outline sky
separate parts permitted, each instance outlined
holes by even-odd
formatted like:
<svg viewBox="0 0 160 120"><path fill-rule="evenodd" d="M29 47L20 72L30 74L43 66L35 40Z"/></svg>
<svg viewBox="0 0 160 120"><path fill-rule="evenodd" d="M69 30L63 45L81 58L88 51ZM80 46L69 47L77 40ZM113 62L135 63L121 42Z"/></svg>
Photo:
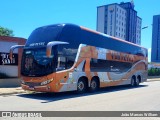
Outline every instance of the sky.
<svg viewBox="0 0 160 120"><path fill-rule="evenodd" d="M0 5L1 5L0 9L1 13L0 16L0 26L7 28L8 28L14 31L14 36L17 37L28 38L30 34L35 28L51 24L62 23L71 23L86 27L91 29L96 30L97 12L97 6L100 6L113 3L128 2L130 2L130 0L0 0ZM148 26L148 28L142 30L141 45L149 49L149 62L150 60L151 41L152 39L152 25L153 15L157 15L160 14L160 6L159 8L160 1L158 0L134 0L135 8L137 12L138 16L142 18L142 27Z"/></svg>

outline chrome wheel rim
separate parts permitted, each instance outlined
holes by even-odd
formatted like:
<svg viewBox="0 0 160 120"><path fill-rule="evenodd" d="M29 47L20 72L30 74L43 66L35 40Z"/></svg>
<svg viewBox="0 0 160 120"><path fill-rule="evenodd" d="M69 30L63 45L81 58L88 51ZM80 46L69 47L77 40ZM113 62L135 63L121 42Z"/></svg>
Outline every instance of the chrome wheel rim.
<svg viewBox="0 0 160 120"><path fill-rule="evenodd" d="M97 85L95 81L94 81L92 82L91 83L91 88L94 89L95 89Z"/></svg>
<svg viewBox="0 0 160 120"><path fill-rule="evenodd" d="M83 91L84 87L84 84L81 80L78 84L78 89L79 91Z"/></svg>

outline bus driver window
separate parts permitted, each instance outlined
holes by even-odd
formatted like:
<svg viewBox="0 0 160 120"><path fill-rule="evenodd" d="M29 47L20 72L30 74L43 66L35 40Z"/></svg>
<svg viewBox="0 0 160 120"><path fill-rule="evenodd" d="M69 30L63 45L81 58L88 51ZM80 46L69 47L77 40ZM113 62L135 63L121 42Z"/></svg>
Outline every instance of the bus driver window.
<svg viewBox="0 0 160 120"><path fill-rule="evenodd" d="M66 57L60 56L58 58L58 63L56 69L56 71L65 70L66 68Z"/></svg>

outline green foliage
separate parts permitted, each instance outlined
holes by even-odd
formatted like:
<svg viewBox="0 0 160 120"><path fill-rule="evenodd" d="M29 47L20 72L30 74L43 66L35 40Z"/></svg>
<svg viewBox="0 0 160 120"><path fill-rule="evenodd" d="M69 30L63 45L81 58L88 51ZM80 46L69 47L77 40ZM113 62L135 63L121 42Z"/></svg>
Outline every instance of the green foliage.
<svg viewBox="0 0 160 120"><path fill-rule="evenodd" d="M160 76L160 69L156 68L152 68L148 70L148 76Z"/></svg>
<svg viewBox="0 0 160 120"><path fill-rule="evenodd" d="M13 31L7 28L1 27L0 25L0 36L14 36Z"/></svg>

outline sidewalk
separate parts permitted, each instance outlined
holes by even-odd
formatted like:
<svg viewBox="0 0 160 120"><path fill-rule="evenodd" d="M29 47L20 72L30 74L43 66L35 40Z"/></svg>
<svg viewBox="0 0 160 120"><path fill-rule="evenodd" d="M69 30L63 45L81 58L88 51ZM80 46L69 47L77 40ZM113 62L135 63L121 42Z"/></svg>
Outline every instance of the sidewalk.
<svg viewBox="0 0 160 120"><path fill-rule="evenodd" d="M25 91L20 87L16 87L12 88L0 88L0 96L9 95L15 94L19 94L23 93L24 94L28 92L26 91ZM149 76L147 80L147 82L160 81L160 76L152 76L154 77Z"/></svg>
<svg viewBox="0 0 160 120"><path fill-rule="evenodd" d="M0 88L0 96L7 95L15 94L26 93L26 91L25 91L20 87L15 87L13 88Z"/></svg>

